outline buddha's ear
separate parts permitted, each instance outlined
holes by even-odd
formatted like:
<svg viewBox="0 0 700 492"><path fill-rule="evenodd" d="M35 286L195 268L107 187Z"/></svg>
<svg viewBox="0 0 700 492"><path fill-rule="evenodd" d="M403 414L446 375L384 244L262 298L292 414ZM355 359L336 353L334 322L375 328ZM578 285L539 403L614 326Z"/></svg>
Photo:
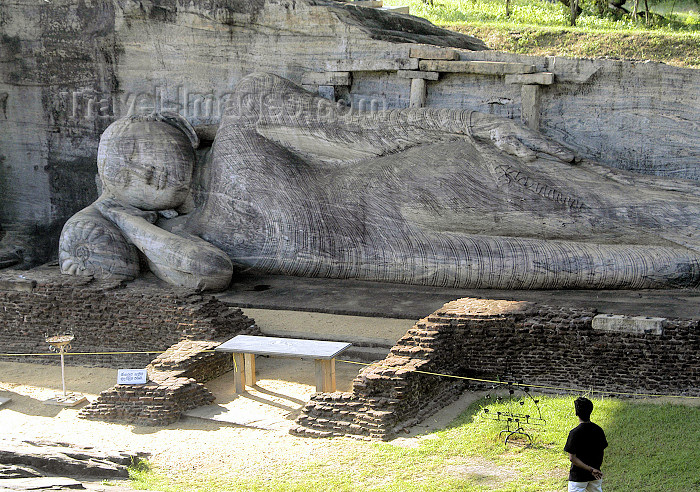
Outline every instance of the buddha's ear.
<svg viewBox="0 0 700 492"><path fill-rule="evenodd" d="M194 149L197 149L199 145L199 139L192 125L181 115L175 112L164 112L156 114L156 120L165 122L181 130L189 139Z"/></svg>

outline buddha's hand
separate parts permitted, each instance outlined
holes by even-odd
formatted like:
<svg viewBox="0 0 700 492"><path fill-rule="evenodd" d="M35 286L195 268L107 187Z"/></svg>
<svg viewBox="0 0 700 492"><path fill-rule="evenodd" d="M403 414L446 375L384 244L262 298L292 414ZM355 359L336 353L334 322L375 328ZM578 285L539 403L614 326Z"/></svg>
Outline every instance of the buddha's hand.
<svg viewBox="0 0 700 492"><path fill-rule="evenodd" d="M514 120L481 113L475 112L471 114L470 129L473 136L478 139L490 141L500 150L514 156L531 161L542 155L549 156L566 163L574 163L575 159L573 152L556 142Z"/></svg>
<svg viewBox="0 0 700 492"><path fill-rule="evenodd" d="M158 215L156 211L147 211L128 205L122 203L113 198L105 198L97 201L94 205L105 218L116 224L120 221L118 216L125 214L135 217L143 218L143 219L152 224L156 222Z"/></svg>

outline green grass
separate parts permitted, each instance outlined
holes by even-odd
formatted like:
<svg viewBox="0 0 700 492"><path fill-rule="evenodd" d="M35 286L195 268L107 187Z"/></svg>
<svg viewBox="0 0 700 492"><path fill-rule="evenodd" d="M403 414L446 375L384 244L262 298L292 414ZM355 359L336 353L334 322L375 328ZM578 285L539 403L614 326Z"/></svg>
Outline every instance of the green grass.
<svg viewBox="0 0 700 492"><path fill-rule="evenodd" d="M428 4L421 0L384 0L384 5L408 5L412 15L423 17L438 25L446 25L460 23L482 23L513 26L534 26L569 27L569 9L560 2L549 2L542 0L512 0L510 6L511 13L506 17L505 0L434 0L433 5ZM663 12L667 16L666 20L658 20L647 27L644 20L641 16L636 21L626 16L617 18L613 15L601 16L596 13L594 7L588 3L583 3L583 11L577 20L577 28L581 30L631 30L640 32L661 31L673 33L681 31L700 32L700 16L693 4L674 5L672 1L659 5L657 10Z"/></svg>
<svg viewBox="0 0 700 492"><path fill-rule="evenodd" d="M514 0L511 4L511 16L505 17L505 0L435 0L432 6L421 0L384 0L385 5L409 5L411 14L425 18L438 25L478 37L483 40L493 49L523 54L542 55L563 55L581 57L608 57L625 59L661 61L679 66L700 67L700 16L694 1L676 2L671 1L656 5L651 9L666 16L665 20L657 20L647 27L641 17L636 21L626 17L620 18L595 15L592 2L584 3L584 11L578 19L576 28L568 25L568 9L559 2L552 3L541 0Z"/></svg>
<svg viewBox="0 0 700 492"><path fill-rule="evenodd" d="M474 403L446 429L429 435L417 448L409 449L385 443L369 443L336 439L324 441L331 449L331 459L291 462L265 471L265 477L254 479L248 477L187 475L169 478L155 470L144 468L132 470L133 485L138 488L158 490L165 492L250 490L257 491L347 491L366 490L389 491L467 491L536 492L564 490L569 463L563 448L569 430L578 424L573 412L573 397L540 397L540 404L546 424L539 432L534 432L534 443L532 447L505 446L499 434L503 427L500 422L483 419L482 406L493 412L503 409L505 404L484 400ZM606 452L603 467L606 491L659 491L676 492L698 490L700 482L697 466L700 461L700 408L667 404L644 404L614 399L593 400L595 407L592 419L605 429L610 445ZM525 405L515 407L519 413L537 414L534 407L528 399Z"/></svg>

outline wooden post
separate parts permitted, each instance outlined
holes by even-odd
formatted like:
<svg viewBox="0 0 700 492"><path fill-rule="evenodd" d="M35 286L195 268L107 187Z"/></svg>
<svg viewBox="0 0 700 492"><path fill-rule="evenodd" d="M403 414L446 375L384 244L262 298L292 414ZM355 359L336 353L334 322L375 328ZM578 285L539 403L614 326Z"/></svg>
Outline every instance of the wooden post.
<svg viewBox="0 0 700 492"><path fill-rule="evenodd" d="M410 102L410 107L415 108L421 108L425 106L427 95L426 80L421 78L415 78L411 79Z"/></svg>
<svg viewBox="0 0 700 492"><path fill-rule="evenodd" d="M336 390L335 371L335 359L315 359L316 381L316 392L333 392Z"/></svg>
<svg viewBox="0 0 700 492"><path fill-rule="evenodd" d="M245 373L245 384L248 386L253 386L256 384L255 365L255 354L244 353Z"/></svg>
<svg viewBox="0 0 700 492"><path fill-rule="evenodd" d="M234 363L234 387L235 393L240 394L245 392L245 361L243 353L233 353Z"/></svg>

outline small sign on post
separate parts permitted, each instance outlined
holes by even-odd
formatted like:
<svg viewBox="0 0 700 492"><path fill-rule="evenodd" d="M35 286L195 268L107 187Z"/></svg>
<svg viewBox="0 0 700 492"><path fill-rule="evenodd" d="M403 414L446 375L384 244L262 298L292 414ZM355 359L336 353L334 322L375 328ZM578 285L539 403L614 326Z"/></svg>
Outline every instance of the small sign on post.
<svg viewBox="0 0 700 492"><path fill-rule="evenodd" d="M119 369L118 372L117 384L128 385L135 385L146 384L148 379L147 373L147 369Z"/></svg>

